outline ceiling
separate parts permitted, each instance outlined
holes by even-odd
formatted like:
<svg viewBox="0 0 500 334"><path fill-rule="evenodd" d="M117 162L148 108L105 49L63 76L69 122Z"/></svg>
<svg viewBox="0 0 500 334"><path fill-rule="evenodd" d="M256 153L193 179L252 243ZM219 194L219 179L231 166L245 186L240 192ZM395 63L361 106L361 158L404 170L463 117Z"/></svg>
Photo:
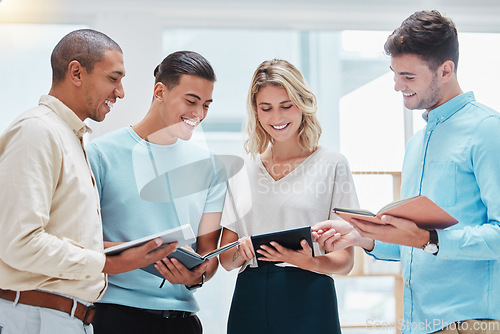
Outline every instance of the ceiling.
<svg viewBox="0 0 500 334"><path fill-rule="evenodd" d="M387 0L221 0L62 0L0 0L0 23L55 23L90 24L96 16L103 15L122 17L124 25L138 15L161 21L162 26L203 27L262 28L297 29L312 30L316 29L337 30L351 29L370 30L392 30L405 18L414 11L425 9L437 9L454 20L459 31L478 32L500 32L500 2L496 0L423 0L417 1Z"/></svg>

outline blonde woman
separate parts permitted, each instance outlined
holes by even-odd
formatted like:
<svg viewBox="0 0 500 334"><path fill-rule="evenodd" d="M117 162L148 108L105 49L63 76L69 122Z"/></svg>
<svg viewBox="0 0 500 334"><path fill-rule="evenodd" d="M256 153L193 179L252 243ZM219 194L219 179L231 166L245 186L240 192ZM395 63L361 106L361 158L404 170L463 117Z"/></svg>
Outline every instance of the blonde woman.
<svg viewBox="0 0 500 334"><path fill-rule="evenodd" d="M330 219L332 206L356 207L358 203L350 170L346 159L340 154L318 146L321 128L316 116L317 102L299 70L287 61L275 59L262 63L254 73L247 100L248 120L247 131L249 137L244 146L249 155L245 160L244 175L231 179L222 219L223 232L221 244L258 234L311 225ZM246 238L238 248L221 254L221 265L227 270L240 269L233 297L228 323L228 334L261 333L340 333L335 287L331 274L347 274L353 266L353 248L326 254L316 243L314 258L307 242L303 241L301 250L295 251L274 243L269 247L264 246L254 250L250 239Z"/></svg>

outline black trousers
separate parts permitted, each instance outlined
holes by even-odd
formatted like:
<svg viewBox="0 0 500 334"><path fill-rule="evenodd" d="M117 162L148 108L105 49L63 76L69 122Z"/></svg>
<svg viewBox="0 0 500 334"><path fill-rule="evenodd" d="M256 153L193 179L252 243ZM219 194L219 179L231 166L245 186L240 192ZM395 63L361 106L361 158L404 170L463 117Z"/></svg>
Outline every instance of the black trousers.
<svg viewBox="0 0 500 334"><path fill-rule="evenodd" d="M164 318L158 315L152 314L140 309L120 305L103 303L96 303L96 313L92 322L95 334L164 334L202 334L202 326L201 322L197 316L193 315L186 318Z"/></svg>

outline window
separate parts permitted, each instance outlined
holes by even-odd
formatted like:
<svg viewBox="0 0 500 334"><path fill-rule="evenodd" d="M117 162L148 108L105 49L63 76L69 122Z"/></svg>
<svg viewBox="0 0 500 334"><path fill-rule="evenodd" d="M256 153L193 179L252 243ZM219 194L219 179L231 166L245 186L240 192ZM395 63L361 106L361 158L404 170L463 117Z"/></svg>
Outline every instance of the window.
<svg viewBox="0 0 500 334"><path fill-rule="evenodd" d="M2 117L0 117L0 133L15 119L13 118L30 108L36 106L41 95L47 94L51 88L52 74L50 64L50 58L53 48L62 37L71 31L85 27L74 25L40 25L18 24L0 24L0 71L0 102Z"/></svg>

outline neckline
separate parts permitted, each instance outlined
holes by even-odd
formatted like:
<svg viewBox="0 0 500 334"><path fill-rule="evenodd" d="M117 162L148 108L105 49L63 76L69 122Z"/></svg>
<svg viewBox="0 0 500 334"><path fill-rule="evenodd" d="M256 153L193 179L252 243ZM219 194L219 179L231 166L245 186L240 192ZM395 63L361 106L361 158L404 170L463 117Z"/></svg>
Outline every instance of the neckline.
<svg viewBox="0 0 500 334"><path fill-rule="evenodd" d="M181 140L179 138L175 143L171 144L165 144L165 145L153 143L146 140L139 136L135 131L131 125L127 127L127 131L138 144L148 147L152 147L158 149L171 149L175 148L180 144Z"/></svg>
<svg viewBox="0 0 500 334"><path fill-rule="evenodd" d="M298 165L289 173L280 178L276 180L275 180L269 172L264 165L260 156L259 154L259 167L262 171L265 176L273 183L277 183L291 177L297 173L297 170L302 169L304 165L308 163L308 161L312 159L318 152L323 150L323 147L319 146L319 147Z"/></svg>

